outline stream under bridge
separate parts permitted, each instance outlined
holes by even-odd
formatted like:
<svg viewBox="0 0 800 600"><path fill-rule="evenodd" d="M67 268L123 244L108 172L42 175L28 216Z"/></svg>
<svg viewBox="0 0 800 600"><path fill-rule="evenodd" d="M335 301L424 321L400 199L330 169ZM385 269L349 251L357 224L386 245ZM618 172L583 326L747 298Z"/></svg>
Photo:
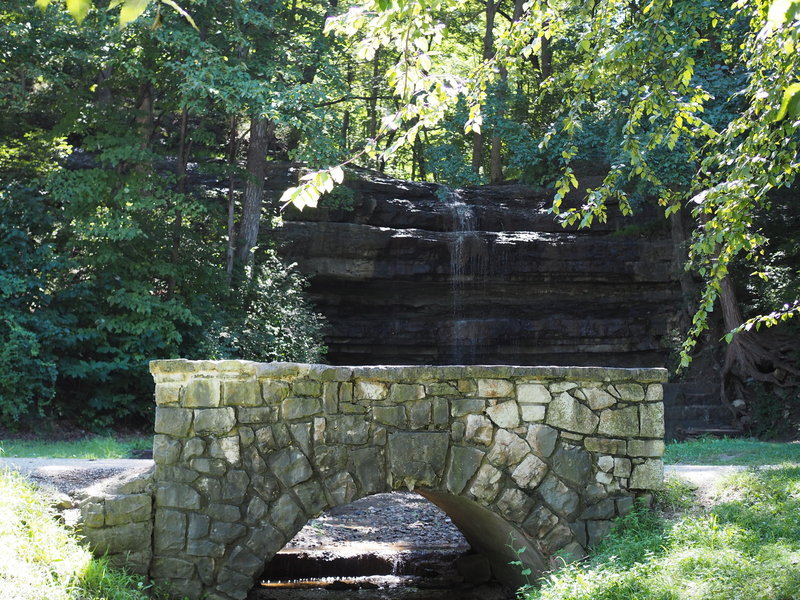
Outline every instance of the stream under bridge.
<svg viewBox="0 0 800 600"><path fill-rule="evenodd" d="M512 586L521 582L521 568L530 568L534 576L547 569L552 555L580 558L609 531L612 519L631 510L634 500L663 484L663 392L666 370L586 367L440 366L347 367L286 363L169 360L150 363L157 389L153 472L82 502L82 529L92 549L190 599L242 600L255 584L265 565L308 521L323 512L373 494L402 489L415 490L445 511L475 550L487 556L496 578Z"/></svg>

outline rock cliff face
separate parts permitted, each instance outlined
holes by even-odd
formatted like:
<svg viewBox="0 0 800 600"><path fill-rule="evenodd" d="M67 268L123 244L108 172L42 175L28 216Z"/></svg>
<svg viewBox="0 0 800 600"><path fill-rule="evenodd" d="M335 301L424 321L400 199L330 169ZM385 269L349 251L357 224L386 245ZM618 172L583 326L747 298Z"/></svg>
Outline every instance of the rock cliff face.
<svg viewBox="0 0 800 600"><path fill-rule="evenodd" d="M609 214L609 222L587 230L563 230L548 211L552 198L549 193L518 185L494 186L451 191L439 185L399 181L369 173L348 177L353 210L325 209L287 210L283 227L271 233L278 239L283 257L296 263L311 282L309 293L328 320L329 361L334 364L469 364L663 366L667 355L666 340L681 297L667 228L651 227L648 235L620 234L620 226L631 230L647 222L646 215L633 220ZM284 170L267 179L274 195L292 183L293 174Z"/></svg>

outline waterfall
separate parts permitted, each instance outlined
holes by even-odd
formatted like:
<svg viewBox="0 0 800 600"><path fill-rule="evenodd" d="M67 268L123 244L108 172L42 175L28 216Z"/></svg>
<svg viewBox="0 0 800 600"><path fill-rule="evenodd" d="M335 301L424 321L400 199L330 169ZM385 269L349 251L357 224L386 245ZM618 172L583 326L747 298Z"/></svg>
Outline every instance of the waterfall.
<svg viewBox="0 0 800 600"><path fill-rule="evenodd" d="M477 221L474 209L463 201L457 190L449 190L444 198L452 218L451 238L449 243L452 310L450 340L450 364L473 364L477 361L478 333L475 319L466 313L468 286L473 285L480 274L480 250L481 241L477 231Z"/></svg>

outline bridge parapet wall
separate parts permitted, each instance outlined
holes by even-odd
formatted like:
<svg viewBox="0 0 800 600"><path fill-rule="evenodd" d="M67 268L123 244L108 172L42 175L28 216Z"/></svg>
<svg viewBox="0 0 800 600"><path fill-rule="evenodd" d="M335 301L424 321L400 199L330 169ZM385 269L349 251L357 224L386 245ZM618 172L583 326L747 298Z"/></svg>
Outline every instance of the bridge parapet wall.
<svg viewBox="0 0 800 600"><path fill-rule="evenodd" d="M415 489L445 509L473 546L488 555L498 578L514 579L509 562L520 558L535 571L542 571L553 553L580 557L608 531L612 519L630 510L634 497L659 487L663 479L663 409L661 383L666 379L666 370L581 367L440 366L434 367L337 367L283 363L172 360L152 362L157 402L154 445L153 532L149 573L157 582L174 586L176 593L194 598L244 598L263 566L308 520L323 511L372 494L402 488ZM84 524L90 541L108 526L98 518ZM529 548L519 558L509 544ZM143 547L131 548L141 559Z"/></svg>

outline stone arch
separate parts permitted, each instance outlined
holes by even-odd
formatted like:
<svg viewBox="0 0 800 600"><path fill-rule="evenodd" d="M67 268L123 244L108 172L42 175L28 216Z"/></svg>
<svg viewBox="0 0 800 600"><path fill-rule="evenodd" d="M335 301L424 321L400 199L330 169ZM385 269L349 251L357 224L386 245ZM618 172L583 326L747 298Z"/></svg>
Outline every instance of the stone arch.
<svg viewBox="0 0 800 600"><path fill-rule="evenodd" d="M659 486L663 477L663 408L660 382L666 378L665 370L537 367L344 367L235 361L175 361L152 362L157 404L154 446L152 544L147 570L157 583L174 587L178 595L230 600L244 598L265 564L310 519L324 511L375 493L414 488L445 511L473 546L488 556L496 576L513 585L520 583L518 571L507 563L519 559L535 573L541 572L555 552L579 557L605 534L612 518L629 510L636 495ZM86 528L90 542L95 529L107 538L120 519L107 519ZM117 500L106 498L103 510L107 518Z"/></svg>

